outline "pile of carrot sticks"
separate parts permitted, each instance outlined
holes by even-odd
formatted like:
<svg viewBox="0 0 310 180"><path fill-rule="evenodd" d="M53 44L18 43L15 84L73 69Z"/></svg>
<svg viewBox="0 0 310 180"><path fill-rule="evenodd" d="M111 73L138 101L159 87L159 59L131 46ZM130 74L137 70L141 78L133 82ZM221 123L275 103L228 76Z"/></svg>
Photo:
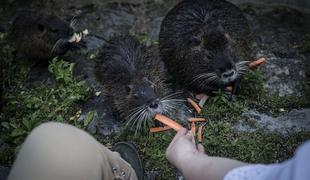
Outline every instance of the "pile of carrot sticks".
<svg viewBox="0 0 310 180"><path fill-rule="evenodd" d="M179 124L175 121L165 116L160 114L156 114L154 119L164 124L165 125L164 127L160 127L150 128L150 132L159 132L171 129L174 129L175 131L179 131L183 126ZM191 130L194 136L196 135L196 123L204 122L206 122L206 119L204 118L195 118L192 117L188 118L188 124L189 122L191 126ZM201 112L201 108L195 101L190 98L187 99L187 100L194 108L199 115ZM198 142L201 143L202 141L202 129L205 124L206 123L204 123L198 127L197 138L198 138Z"/></svg>
<svg viewBox="0 0 310 180"><path fill-rule="evenodd" d="M174 129L175 131L179 131L183 126L179 124L175 121L165 116L160 114L156 114L154 119L164 124L166 126L162 127L158 127L150 128L150 132L154 133L157 132L165 131L170 129ZM202 130L207 120L204 118L195 118L192 117L188 118L188 123L190 124L190 128L195 137L196 133L196 123L201 123L201 124L198 128L197 136L198 142L199 143L203 142L202 141ZM265 58L261 58L259 59L254 61L248 64L248 65L250 69L254 69L258 67L260 65L265 63L266 62ZM193 100L191 98L187 98L187 102L193 107L198 114L200 114L202 110L200 106ZM233 88L229 86L225 89L228 91L231 91L232 89Z"/></svg>

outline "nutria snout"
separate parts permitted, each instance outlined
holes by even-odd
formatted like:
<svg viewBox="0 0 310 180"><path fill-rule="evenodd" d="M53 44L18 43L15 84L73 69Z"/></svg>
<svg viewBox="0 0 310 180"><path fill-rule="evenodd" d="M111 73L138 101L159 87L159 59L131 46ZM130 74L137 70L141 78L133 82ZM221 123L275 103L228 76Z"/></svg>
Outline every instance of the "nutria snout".
<svg viewBox="0 0 310 180"><path fill-rule="evenodd" d="M54 15L50 15L41 13L36 13L29 11L23 11L18 13L13 20L9 30L9 41L13 47L25 55L29 58L38 59L48 59L52 57L63 55L65 53L69 50L73 50L81 47L82 43L81 44L82 34L77 32L76 33L74 26L76 21L72 21L71 23L66 22Z"/></svg>
<svg viewBox="0 0 310 180"><path fill-rule="evenodd" d="M250 49L247 42L251 39L248 24L241 11L235 5L223 0L207 0L209 1L199 0L195 1L185 0L180 3L169 12L162 22L159 38L160 52L163 59L169 71L175 78L178 82L197 93L208 93L231 84L234 84L239 77L247 71L247 64L250 59Z"/></svg>
<svg viewBox="0 0 310 180"><path fill-rule="evenodd" d="M107 94L112 98L115 111L120 114L121 118L126 120L127 124L131 124L135 126L137 130L144 126L148 126L153 124L152 117L157 113L168 115L176 110L181 101L181 100L177 98L178 93L172 93L165 82L165 75L162 67L162 63L158 57L154 55L151 48L147 48L138 42L134 37L127 35L123 35L115 37L108 41L106 45L101 50L97 58L96 65L96 78L107 88Z"/></svg>

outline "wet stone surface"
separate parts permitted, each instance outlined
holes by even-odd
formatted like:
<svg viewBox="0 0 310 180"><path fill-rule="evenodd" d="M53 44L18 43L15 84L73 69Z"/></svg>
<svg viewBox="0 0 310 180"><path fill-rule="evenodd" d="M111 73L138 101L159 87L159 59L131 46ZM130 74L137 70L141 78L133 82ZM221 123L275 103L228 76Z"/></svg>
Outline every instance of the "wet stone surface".
<svg viewBox="0 0 310 180"><path fill-rule="evenodd" d="M277 117L274 117L264 113L260 113L254 110L251 110L247 112L242 114L242 119L239 124L238 124L234 127L239 131L247 131L249 132L257 130L259 128L272 132L277 132L282 134L285 135L297 133L304 131L309 131L310 129L310 109L303 109L299 110L295 109L288 112L286 112L281 115Z"/></svg>
<svg viewBox="0 0 310 180"><path fill-rule="evenodd" d="M269 8L265 6L244 6L243 8L250 23L252 29L255 42L255 57L265 57L268 63L261 68L264 78L264 84L265 92L270 95L273 94L279 94L280 96L293 95L300 96L304 94L303 89L303 81L305 77L305 64L309 57L309 52L308 54L302 51L302 47L309 31L306 30L310 28L309 14L305 14L293 9L284 7L279 7Z"/></svg>

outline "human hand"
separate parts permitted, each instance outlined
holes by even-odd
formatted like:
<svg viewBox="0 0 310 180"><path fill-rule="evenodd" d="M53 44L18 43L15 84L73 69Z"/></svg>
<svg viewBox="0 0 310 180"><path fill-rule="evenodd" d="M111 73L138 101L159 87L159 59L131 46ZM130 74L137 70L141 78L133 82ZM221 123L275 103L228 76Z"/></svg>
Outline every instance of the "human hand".
<svg viewBox="0 0 310 180"><path fill-rule="evenodd" d="M204 153L204 148L200 143L196 148L195 139L192 133L187 131L184 127L178 131L178 132L170 144L166 151L166 156L170 163L180 170L186 179L197 180L205 180L209 179L216 180L222 180L227 173L234 168L246 165L248 164L242 162L231 159L219 157L215 157L209 156Z"/></svg>
<svg viewBox="0 0 310 180"><path fill-rule="evenodd" d="M166 151L166 156L169 162L179 169L180 171L183 167L183 165L191 163L191 161L194 161L199 154L204 154L204 149L202 145L198 143L198 147L196 147L195 139L191 131L188 132L185 128L181 128L177 133L168 147Z"/></svg>

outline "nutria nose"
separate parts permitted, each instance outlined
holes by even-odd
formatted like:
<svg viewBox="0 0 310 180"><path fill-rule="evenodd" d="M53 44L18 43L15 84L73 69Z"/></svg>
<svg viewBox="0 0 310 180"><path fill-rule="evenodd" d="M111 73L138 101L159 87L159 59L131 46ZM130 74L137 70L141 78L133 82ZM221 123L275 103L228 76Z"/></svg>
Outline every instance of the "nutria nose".
<svg viewBox="0 0 310 180"><path fill-rule="evenodd" d="M159 108L158 107L158 103L157 102L153 102L148 106L153 109Z"/></svg>

